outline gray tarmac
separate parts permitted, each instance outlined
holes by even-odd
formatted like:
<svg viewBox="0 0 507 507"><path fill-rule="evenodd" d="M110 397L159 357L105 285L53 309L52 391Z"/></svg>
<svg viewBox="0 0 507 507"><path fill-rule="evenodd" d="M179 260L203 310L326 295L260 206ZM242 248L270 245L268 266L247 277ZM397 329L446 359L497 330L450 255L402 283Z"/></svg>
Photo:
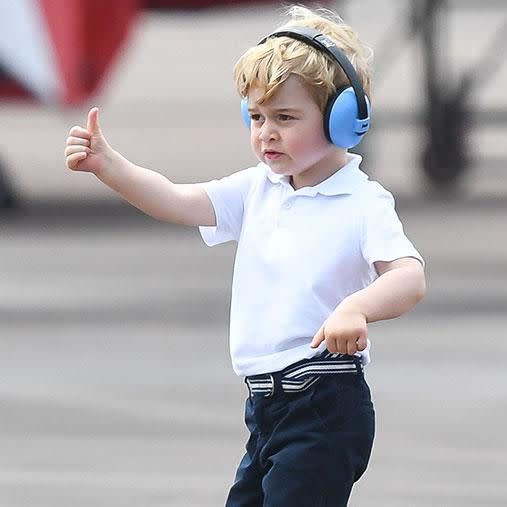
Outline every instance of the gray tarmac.
<svg viewBox="0 0 507 507"><path fill-rule="evenodd" d="M242 422L245 388L230 367L227 345L227 321L234 246L205 247L196 230L156 222L125 206L104 211L99 207L32 210L2 217L0 297L0 507L159 507L222 506L247 436ZM398 319L369 326L374 358L367 371L378 415L377 437L369 470L355 488L351 507L507 506L506 365L507 289L505 207L487 201L472 203L403 205L399 208L407 233L426 257L429 286L427 298L414 311Z"/></svg>

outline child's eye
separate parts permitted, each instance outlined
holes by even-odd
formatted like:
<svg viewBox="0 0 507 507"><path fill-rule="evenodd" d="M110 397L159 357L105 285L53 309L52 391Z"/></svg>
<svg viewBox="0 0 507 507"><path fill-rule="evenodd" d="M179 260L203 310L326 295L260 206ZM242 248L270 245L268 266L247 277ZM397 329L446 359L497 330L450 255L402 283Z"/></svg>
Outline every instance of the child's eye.
<svg viewBox="0 0 507 507"><path fill-rule="evenodd" d="M279 114L279 120L283 122L288 121L294 119L292 116L284 114Z"/></svg>
<svg viewBox="0 0 507 507"><path fill-rule="evenodd" d="M260 120L261 118L262 117L258 114L251 114L250 117L252 121L256 122Z"/></svg>

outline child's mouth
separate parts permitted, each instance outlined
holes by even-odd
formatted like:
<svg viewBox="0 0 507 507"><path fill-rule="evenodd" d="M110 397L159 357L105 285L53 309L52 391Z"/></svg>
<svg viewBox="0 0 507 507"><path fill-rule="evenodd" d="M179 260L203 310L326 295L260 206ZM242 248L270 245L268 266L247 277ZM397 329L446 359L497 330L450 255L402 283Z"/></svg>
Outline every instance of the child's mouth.
<svg viewBox="0 0 507 507"><path fill-rule="evenodd" d="M269 160L275 160L281 157L283 154L279 152L273 151L266 151L264 154L265 158Z"/></svg>

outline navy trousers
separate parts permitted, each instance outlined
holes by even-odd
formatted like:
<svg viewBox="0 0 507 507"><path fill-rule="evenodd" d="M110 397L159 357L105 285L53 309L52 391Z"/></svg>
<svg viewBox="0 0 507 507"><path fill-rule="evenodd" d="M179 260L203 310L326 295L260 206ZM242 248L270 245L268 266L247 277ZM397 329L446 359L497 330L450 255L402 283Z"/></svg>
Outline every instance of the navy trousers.
<svg viewBox="0 0 507 507"><path fill-rule="evenodd" d="M238 468L235 480L227 498L226 507L346 507L354 482L359 479L366 469L373 446L375 418L369 388L362 373L354 374L334 374L324 375L308 389L299 393L286 393L278 389L272 397L251 396L246 400L245 421L250 433L245 454Z"/></svg>

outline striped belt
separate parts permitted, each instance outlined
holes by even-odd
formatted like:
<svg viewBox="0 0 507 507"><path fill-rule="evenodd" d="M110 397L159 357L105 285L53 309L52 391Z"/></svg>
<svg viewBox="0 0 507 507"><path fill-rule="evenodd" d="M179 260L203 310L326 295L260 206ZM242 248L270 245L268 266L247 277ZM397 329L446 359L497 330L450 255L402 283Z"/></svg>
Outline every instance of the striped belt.
<svg viewBox="0 0 507 507"><path fill-rule="evenodd" d="M280 388L283 392L290 393L294 393L306 390L320 379L322 375L331 374L359 374L363 372L363 368L360 357L326 352L314 358L303 360L275 373L260 374L246 377L245 380L249 390L250 396L257 396L272 397Z"/></svg>

